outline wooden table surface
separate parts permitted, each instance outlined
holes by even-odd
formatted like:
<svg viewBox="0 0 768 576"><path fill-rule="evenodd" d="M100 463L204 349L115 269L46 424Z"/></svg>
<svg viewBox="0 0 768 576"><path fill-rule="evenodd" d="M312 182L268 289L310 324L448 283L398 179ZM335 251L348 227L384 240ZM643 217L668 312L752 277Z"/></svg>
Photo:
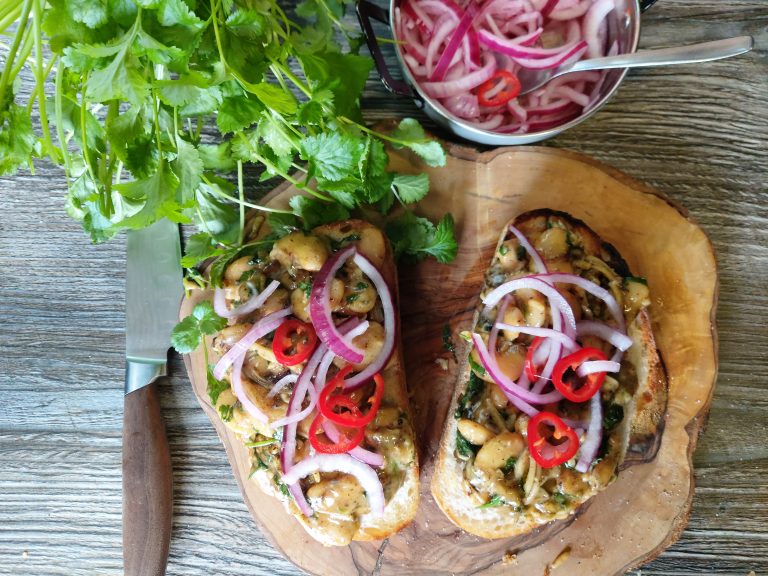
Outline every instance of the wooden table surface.
<svg viewBox="0 0 768 576"><path fill-rule="evenodd" d="M586 153L652 186L685 206L713 240L720 265L720 303L718 311L720 373L708 426L694 457L697 487L690 524L677 544L632 575L768 574L768 206L768 2L764 0L662 0L645 15L641 47L658 47L751 33L756 38L756 51L735 59L705 65L631 72L613 101L589 122L547 144ZM43 163L35 173L0 179L0 537L0 575L116 575L121 573L121 439L124 350L124 237L96 247L65 214L63 172ZM295 574L299 571L270 547L255 527L247 511L214 430L194 398L179 357L171 357L171 382L162 388L162 402L174 465L174 525L168 574L182 576ZM372 75L363 104L370 122L394 116L419 115L412 103L390 97Z"/></svg>

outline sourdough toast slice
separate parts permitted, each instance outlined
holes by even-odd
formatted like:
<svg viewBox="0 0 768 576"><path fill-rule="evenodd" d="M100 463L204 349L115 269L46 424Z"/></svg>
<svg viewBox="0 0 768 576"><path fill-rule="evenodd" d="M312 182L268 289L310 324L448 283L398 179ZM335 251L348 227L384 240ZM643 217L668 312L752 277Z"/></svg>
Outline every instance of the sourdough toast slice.
<svg viewBox="0 0 768 576"><path fill-rule="evenodd" d="M309 516L302 513L294 497L282 482L281 446L284 427L271 424L287 415L293 384L270 396L270 389L285 375L300 375L305 363L285 367L275 357L269 336L257 340L249 349L244 360L241 379L248 398L269 418L269 422L261 422L245 409L233 392L231 371L222 379L231 385L218 395L215 405L228 427L236 432L248 447L252 463L251 481L256 482L265 493L282 501L287 512L294 515L312 537L327 546L345 545L354 540L382 539L408 525L416 513L419 497L419 471L398 331L393 351L379 372L383 381L383 398L373 421L365 426L365 435L359 448L383 458L383 465L370 464L382 486L386 504L382 516L372 512L365 490L354 475L338 472L317 472L301 480L300 487L313 512ZM277 281L281 284L260 308L251 313L236 318L212 340L210 352L213 361L227 353L252 325L276 310L291 308L290 318L312 323L308 305L313 281L325 262L338 252L352 246L376 268L389 288L397 311L397 279L392 250L386 238L379 229L364 221L348 220L318 227L307 233L296 231L270 244L255 244L256 250L229 263L223 274L223 285L228 303L233 306L247 298L254 286L261 291L266 283ZM383 345L385 321L381 297L372 281L350 259L335 276L331 296L334 320L338 323L350 318L369 322L369 328L351 341L364 352L365 359L354 368L360 370L374 361ZM296 463L313 454L309 441L310 425L318 412L314 410L296 425ZM372 387L370 383L351 395L365 412ZM257 218L251 224L252 240L267 238L268 228ZM346 362L336 356L328 368L328 383Z"/></svg>
<svg viewBox="0 0 768 576"><path fill-rule="evenodd" d="M521 215L510 223L524 236L541 257L548 272L579 275L608 291L621 308L632 345L622 357L620 372L607 375L599 391L603 415L603 438L600 449L585 473L576 470L579 454L560 464L545 468L532 458L526 430L531 416L510 401L509 394L485 371L474 348L464 362L445 425L431 488L440 509L461 529L484 538L502 538L523 535L551 522L567 519L613 480L629 452L634 459L653 459L663 427L667 388L666 374L654 341L647 309L650 301L645 281L632 275L616 248L601 240L587 225L565 213L548 210L537 210ZM540 273L537 264L515 235L505 225L487 273L480 300L507 281ZM511 291L503 319L508 325L552 327L552 312L542 294L524 290ZM494 353L500 369L511 379L522 383L523 366L533 337L498 330ZM578 321L603 322L617 328L605 303L577 286L555 281L554 286L567 302ZM533 407L537 411L548 411L569 420L583 443L590 415L589 402L577 403L564 399ZM487 343L499 309L487 309L480 301L471 330ZM614 347L593 335L578 337L579 345L601 348L609 357ZM544 384L544 393L552 388L552 384Z"/></svg>

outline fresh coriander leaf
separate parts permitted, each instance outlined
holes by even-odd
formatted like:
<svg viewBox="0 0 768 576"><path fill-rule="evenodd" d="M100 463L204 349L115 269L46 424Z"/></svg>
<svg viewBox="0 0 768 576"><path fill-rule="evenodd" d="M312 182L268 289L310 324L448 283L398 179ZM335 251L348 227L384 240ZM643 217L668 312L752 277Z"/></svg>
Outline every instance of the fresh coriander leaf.
<svg viewBox="0 0 768 576"><path fill-rule="evenodd" d="M73 19L77 22L83 23L90 28L97 28L107 23L108 19L107 8L107 3L102 0L68 0L68 6Z"/></svg>
<svg viewBox="0 0 768 576"><path fill-rule="evenodd" d="M345 54L330 51L319 55L326 63L327 76L322 87L330 90L333 95L333 104L336 114L350 117L356 120L360 118L359 104L358 100L363 91L365 84L373 65L372 59L352 54Z"/></svg>
<svg viewBox="0 0 768 576"><path fill-rule="evenodd" d="M229 383L225 381L216 379L213 375L211 365L207 369L207 391L213 407L217 404L220 394L230 387Z"/></svg>
<svg viewBox="0 0 768 576"><path fill-rule="evenodd" d="M494 495L489 501L484 504L477 507L477 509L484 509L502 506L506 503L504 499L499 495Z"/></svg>
<svg viewBox="0 0 768 576"><path fill-rule="evenodd" d="M245 96L225 98L220 105L217 116L217 125L223 134L241 131L249 127L258 121L264 108L262 104L259 100Z"/></svg>
<svg viewBox="0 0 768 576"><path fill-rule="evenodd" d="M289 115L295 113L298 107L298 103L292 93L272 84L263 83L249 87L250 91L267 107L280 114L285 114Z"/></svg>
<svg viewBox="0 0 768 576"><path fill-rule="evenodd" d="M178 323L173 329L171 335L171 343L178 353L183 354L187 354L192 352L200 345L202 336L200 332L198 320L193 315L189 315Z"/></svg>
<svg viewBox="0 0 768 576"><path fill-rule="evenodd" d="M138 229L148 226L163 217L168 217L177 222L177 211L179 207L176 201L176 192L179 182L177 176L171 171L166 162L161 162L156 172L148 178L133 181L125 184L115 185L114 189L130 201L143 202L143 207L136 213L118 222L119 227Z"/></svg>
<svg viewBox="0 0 768 576"><path fill-rule="evenodd" d="M238 36L252 40L255 40L263 37L269 25L266 21L266 17L252 10L247 10L239 9L227 16L226 25L229 31Z"/></svg>
<svg viewBox="0 0 768 576"><path fill-rule="evenodd" d="M417 202L425 197L429 191L429 178L427 174L423 173L417 175L395 174L394 179L392 184L396 191L398 196L403 203L408 204Z"/></svg>
<svg viewBox="0 0 768 576"><path fill-rule="evenodd" d="M350 214L342 205L335 203L328 203L303 196L295 196L290 199L289 204L295 215L303 220L305 229L310 229L325 224L343 220L349 219Z"/></svg>
<svg viewBox="0 0 768 576"><path fill-rule="evenodd" d="M267 218L267 222L272 230L277 236L281 237L294 231L299 230L301 226L296 216L292 214L270 213Z"/></svg>
<svg viewBox="0 0 768 576"><path fill-rule="evenodd" d="M362 153L364 145L360 138L351 135L338 132L332 132L307 137L302 142L301 158L309 162L311 175L321 175L323 179L331 181L339 181L355 172Z"/></svg>
<svg viewBox="0 0 768 576"><path fill-rule="evenodd" d="M212 170L229 171L234 170L236 166L236 162L232 154L232 144L230 140L217 145L205 144L198 145L198 152L203 165L206 170Z"/></svg>
<svg viewBox="0 0 768 576"><path fill-rule="evenodd" d="M7 109L0 112L0 175L14 174L19 168L30 164L32 152L36 138L32 127L31 118L24 108L10 101Z"/></svg>
<svg viewBox="0 0 768 576"><path fill-rule="evenodd" d="M407 254L421 259L429 255L434 256L440 263L447 263L454 259L459 248L454 235L454 226L452 217L448 214L443 217L435 227L427 218L418 217L408 210L400 217L388 223L386 227L386 232L392 243L396 256Z"/></svg>
<svg viewBox="0 0 768 576"><path fill-rule="evenodd" d="M198 210L195 215L196 221L200 227L205 229L215 240L224 244L231 244L237 242L239 235L239 213L234 204L224 202L220 197L224 192L223 188L230 185L225 181L218 180L208 183L202 183L197 186L195 195L197 202Z"/></svg>
<svg viewBox="0 0 768 576"><path fill-rule="evenodd" d="M409 118L405 118L400 122L398 126L391 135L394 147L399 148L406 147L412 150L417 154L430 166L444 166L446 161L445 153L441 145L435 140L427 138L422 127L415 119Z"/></svg>
<svg viewBox="0 0 768 576"><path fill-rule="evenodd" d="M174 26L180 26L196 30L201 30L206 24L192 11L184 0L163 0L159 4L159 8L156 14L159 22L163 26L167 27Z"/></svg>
<svg viewBox="0 0 768 576"><path fill-rule="evenodd" d="M293 155L294 149L294 143L284 129L278 125L276 120L268 116L269 113L265 113L261 120L257 131L259 136L263 139L264 143L270 147L277 156Z"/></svg>
<svg viewBox="0 0 768 576"><path fill-rule="evenodd" d="M185 244L185 255L181 259L181 265L185 268L190 268L195 266L200 262L209 258L217 256L223 253L221 249L217 247L211 236L204 232L200 232L191 236Z"/></svg>
<svg viewBox="0 0 768 576"><path fill-rule="evenodd" d="M308 280L302 280L298 285L298 286L305 294L307 298L309 298L311 294L312 286L312 282Z"/></svg>
<svg viewBox="0 0 768 576"><path fill-rule="evenodd" d="M178 200L181 205L185 206L195 201L195 191L200 182L204 167L203 163L197 150L194 145L180 138L176 138L177 152L177 156L173 163L173 168L179 180L178 193Z"/></svg>
<svg viewBox="0 0 768 576"><path fill-rule="evenodd" d="M198 322L198 327L202 334L207 335L212 335L223 329L227 324L227 320L219 316L216 313L210 301L203 301L195 306L191 315L196 318Z"/></svg>

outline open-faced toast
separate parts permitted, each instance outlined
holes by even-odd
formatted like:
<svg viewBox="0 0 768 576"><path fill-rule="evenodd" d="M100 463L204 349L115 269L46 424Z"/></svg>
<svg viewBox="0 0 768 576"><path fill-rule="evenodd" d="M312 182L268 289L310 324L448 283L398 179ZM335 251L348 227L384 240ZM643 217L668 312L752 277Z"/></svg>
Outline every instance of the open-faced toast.
<svg viewBox="0 0 768 576"><path fill-rule="evenodd" d="M218 388L210 398L228 427L237 433L250 451L252 466L250 481L257 482L264 492L280 500L314 538L326 545L345 545L354 540L381 539L403 527L413 519L418 505L418 464L401 354L397 313L396 270L390 245L380 230L365 221L351 220L317 227L309 233L297 230L275 240L256 219L250 247L227 264L213 298L217 313L229 317L229 325L208 342L211 361L217 363L208 387Z"/></svg>
<svg viewBox="0 0 768 576"><path fill-rule="evenodd" d="M619 253L579 220L561 212L538 210L521 215L503 230L487 274L471 333L463 334L471 343L446 422L431 487L439 506L452 521L467 532L489 539L522 535L552 521L566 519L613 480L629 453L641 459L652 458L662 431L667 389L666 376L655 344L646 308L650 302L646 281L633 276Z"/></svg>

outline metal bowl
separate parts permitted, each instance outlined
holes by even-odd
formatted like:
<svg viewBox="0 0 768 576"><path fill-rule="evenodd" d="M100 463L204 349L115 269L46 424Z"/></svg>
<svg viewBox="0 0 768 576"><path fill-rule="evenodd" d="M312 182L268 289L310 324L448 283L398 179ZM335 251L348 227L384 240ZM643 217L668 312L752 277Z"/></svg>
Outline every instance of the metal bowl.
<svg viewBox="0 0 768 576"><path fill-rule="evenodd" d="M404 60L401 45L395 42L395 51L404 80L394 79L386 64L371 23L372 19L388 24L395 31L394 18L395 10L402 0L390 0L389 12L366 0L360 0L357 6L358 15L370 50L384 85L395 94L411 97L433 121L462 138L482 144L498 146L529 144L547 139L581 123L593 115L613 96L627 73L627 69L606 70L607 76L599 91L599 98L579 116L556 127L523 134L505 134L481 129L454 115L424 92L414 78ZM631 53L637 50L640 32L640 5L637 0L616 0L616 9L608 15L608 42L617 41L619 53Z"/></svg>

